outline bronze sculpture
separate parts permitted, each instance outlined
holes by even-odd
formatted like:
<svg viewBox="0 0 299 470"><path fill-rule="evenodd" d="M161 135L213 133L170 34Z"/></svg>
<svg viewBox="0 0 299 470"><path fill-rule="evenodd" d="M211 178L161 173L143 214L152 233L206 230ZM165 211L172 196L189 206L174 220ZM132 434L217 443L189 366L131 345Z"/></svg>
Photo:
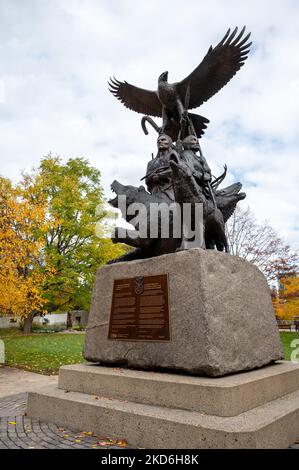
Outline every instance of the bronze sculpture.
<svg viewBox="0 0 299 470"><path fill-rule="evenodd" d="M186 248L186 235L180 232L178 237L176 230L176 217L180 210L189 204L191 212L191 224L194 230L199 223L196 217L196 209L199 204L202 209L203 235L198 247L229 252L225 231L225 223L233 213L238 202L246 197L245 193L240 192L242 186L239 182L223 189L218 189L226 175L227 169L225 165L223 174L216 178L212 174L208 164L202 153L198 140L202 135L209 121L204 117L189 113L188 110L199 106L220 90L235 74L245 62L251 44L248 40L250 33L244 37L245 27L238 33L238 27L231 33L229 29L223 38L215 48L211 46L203 60L195 70L181 82L168 84L168 71L159 76L157 92L148 91L114 79L109 83L110 91L127 107L135 111L146 114L142 119L143 130L147 134L146 122L150 123L159 134L157 139L158 153L147 165L146 175L141 180L145 180L147 190L143 187L125 186L116 181L110 186L117 196L110 200L110 204L121 209L123 217L134 226L133 230L116 229L112 238L114 242L122 242L132 246L135 250L112 262L151 257ZM168 235L164 236L163 225L164 221L162 212L154 221L150 208L163 204L170 208L167 220ZM127 209L139 203L144 210L138 220ZM148 115L162 117L162 127L158 126ZM125 197L125 205L120 207L119 196ZM140 235L140 226L145 229L144 234ZM154 225L155 237L151 236ZM173 210L173 204L178 205Z"/></svg>
<svg viewBox="0 0 299 470"><path fill-rule="evenodd" d="M172 176L171 169L169 163L170 157L173 151L172 146L172 139L165 134L160 134L157 140L158 152L157 156L148 163L147 168L146 175L141 180L145 179L145 181L147 188L150 193L165 192L170 199L174 200L171 177Z"/></svg>
<svg viewBox="0 0 299 470"><path fill-rule="evenodd" d="M216 47L210 47L206 55L202 61L191 74L181 81L173 84L168 83L168 72L163 72L159 77L157 91L146 90L125 82L121 82L115 79L111 79L109 84L110 90L126 107L136 112L151 116L162 117L163 122L159 132L165 132L175 141L178 137L184 112L200 106L225 86L243 65L247 57L251 43L247 42L250 36L250 32L244 38L245 26L237 36L238 27L231 33L230 28ZM207 126L209 120L199 115L188 113L190 123L193 128L193 132L197 137L201 137ZM186 137L182 134L181 138Z"/></svg>

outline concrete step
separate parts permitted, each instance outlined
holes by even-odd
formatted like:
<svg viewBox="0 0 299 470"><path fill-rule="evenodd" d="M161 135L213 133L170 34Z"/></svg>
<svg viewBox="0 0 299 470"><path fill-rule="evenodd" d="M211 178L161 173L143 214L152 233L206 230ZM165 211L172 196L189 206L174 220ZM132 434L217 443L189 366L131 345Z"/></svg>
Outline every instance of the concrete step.
<svg viewBox="0 0 299 470"><path fill-rule="evenodd" d="M102 397L96 398L87 394L62 390L52 385L34 392L30 392L28 398L27 413L29 417L83 431L92 431L99 435L114 438L125 438L131 446L146 448L190 449L213 448L286 448L298 438L299 432L299 391L290 394L262 405L233 417L223 417L207 415L196 411L190 411L143 404Z"/></svg>
<svg viewBox="0 0 299 470"><path fill-rule="evenodd" d="M61 367L59 377L59 388L66 390L102 397L106 397L150 405L200 412L216 416L236 416L244 412L293 392L299 389L299 364L295 365L290 362L281 362L255 371L218 378L196 377L184 375L148 372L99 366L92 364L81 364Z"/></svg>

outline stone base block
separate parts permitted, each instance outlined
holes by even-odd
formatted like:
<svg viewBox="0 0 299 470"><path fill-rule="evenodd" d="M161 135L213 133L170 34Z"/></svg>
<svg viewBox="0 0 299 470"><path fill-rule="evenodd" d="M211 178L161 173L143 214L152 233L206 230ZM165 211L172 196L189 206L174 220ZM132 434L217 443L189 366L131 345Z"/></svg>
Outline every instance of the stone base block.
<svg viewBox="0 0 299 470"><path fill-rule="evenodd" d="M60 370L59 387L52 385L34 392L29 392L27 411L29 417L83 431L88 430L102 436L127 439L131 447L180 449L227 448L286 448L299 438L299 367L288 363L281 363L260 370L228 377L212 379L166 374L158 374L138 371L118 370L87 365L65 367Z"/></svg>
<svg viewBox="0 0 299 470"><path fill-rule="evenodd" d="M211 250L194 249L148 259L128 262L102 267L98 270L94 287L91 310L87 330L84 352L86 360L106 364L119 364L134 368L152 369L156 370L160 368L181 371L199 375L219 376L260 367L282 358L282 352L269 289L264 276L255 266L235 256ZM108 339L108 332L114 279L133 278L139 276L150 276L168 274L171 341L117 341Z"/></svg>
<svg viewBox="0 0 299 470"><path fill-rule="evenodd" d="M220 378L197 377L185 375L158 373L104 367L93 364L81 364L60 367L58 388L85 394L123 400L150 405L189 410L216 416L235 416L280 397L299 390L299 366L295 367L291 362L282 361L272 366L267 366L252 372L236 374Z"/></svg>

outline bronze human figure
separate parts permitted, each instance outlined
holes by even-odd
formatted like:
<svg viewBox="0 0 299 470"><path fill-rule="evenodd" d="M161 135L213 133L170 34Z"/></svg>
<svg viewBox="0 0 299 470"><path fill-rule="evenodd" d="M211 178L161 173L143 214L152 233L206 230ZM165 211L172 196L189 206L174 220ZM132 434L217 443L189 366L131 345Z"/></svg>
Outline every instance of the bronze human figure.
<svg viewBox="0 0 299 470"><path fill-rule="evenodd" d="M169 136L165 134L160 134L157 140L158 151L157 156L148 163L145 177L144 177L147 188L150 193L154 194L158 192L164 192L169 199L174 200L174 196L172 186L172 176L171 169L169 165L170 156L174 152L172 140Z"/></svg>
<svg viewBox="0 0 299 470"><path fill-rule="evenodd" d="M211 170L205 158L202 154L199 143L197 137L193 135L189 135L184 139L182 143L183 147L183 151L181 157L185 160L187 164L193 168L193 174L197 183L201 186L207 197L213 199L212 189L209 186L212 180L212 175ZM197 152L201 152L198 156Z"/></svg>

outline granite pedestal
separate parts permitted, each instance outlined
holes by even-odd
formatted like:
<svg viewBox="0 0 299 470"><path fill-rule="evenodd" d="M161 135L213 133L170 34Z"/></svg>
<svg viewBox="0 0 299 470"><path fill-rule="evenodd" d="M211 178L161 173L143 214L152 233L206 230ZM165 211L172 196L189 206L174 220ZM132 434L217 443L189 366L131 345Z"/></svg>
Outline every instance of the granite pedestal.
<svg viewBox="0 0 299 470"><path fill-rule="evenodd" d="M27 416L74 429L91 431L102 436L127 439L131 446L146 448L198 449L203 448L286 448L299 438L299 365L280 361L282 352L269 289L265 279L256 267L239 258L223 253L193 249L150 259L101 267L96 276L84 350L85 358L96 363L66 366L60 369L58 386L53 385L28 394ZM170 341L141 341L108 339L113 287L115 280L168 274Z"/></svg>
<svg viewBox="0 0 299 470"><path fill-rule="evenodd" d="M149 259L104 266L99 269L96 276L83 356L89 361L153 370L159 368L174 371L181 371L197 375L222 376L231 373L257 368L282 358L282 351L269 288L263 275L256 267L240 258L216 251L197 249L193 249ZM115 279L159 275L168 274L171 341L115 341L108 339L108 332L112 298L113 284Z"/></svg>

